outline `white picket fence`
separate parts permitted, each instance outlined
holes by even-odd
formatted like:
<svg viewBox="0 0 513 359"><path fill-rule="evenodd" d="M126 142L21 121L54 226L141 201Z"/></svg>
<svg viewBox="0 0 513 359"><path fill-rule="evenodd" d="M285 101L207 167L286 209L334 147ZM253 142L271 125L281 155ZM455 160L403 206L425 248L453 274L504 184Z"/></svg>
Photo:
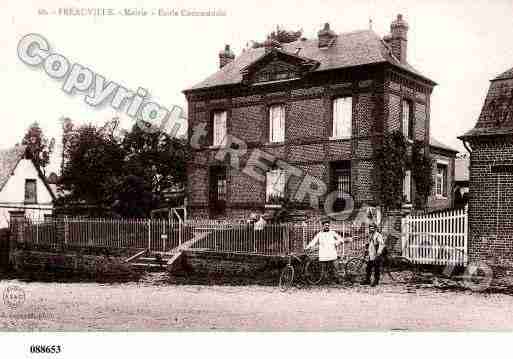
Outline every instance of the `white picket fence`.
<svg viewBox="0 0 513 359"><path fill-rule="evenodd" d="M421 264L448 265L456 265L466 266L468 262L468 215L465 209L420 215L410 215L402 219L402 254L414 262Z"/></svg>

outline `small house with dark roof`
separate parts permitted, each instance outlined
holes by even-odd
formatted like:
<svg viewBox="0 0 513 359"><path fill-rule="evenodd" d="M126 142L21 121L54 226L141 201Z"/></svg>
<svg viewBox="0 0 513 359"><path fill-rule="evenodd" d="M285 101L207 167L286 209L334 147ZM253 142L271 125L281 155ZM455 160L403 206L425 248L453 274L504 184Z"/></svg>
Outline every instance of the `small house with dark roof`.
<svg viewBox="0 0 513 359"><path fill-rule="evenodd" d="M20 216L35 219L44 219L45 215L52 215L53 203L55 196L44 175L36 164L30 158L29 154L26 150L26 146L16 146L10 149L0 150L0 228L7 227L12 216Z"/></svg>
<svg viewBox="0 0 513 359"><path fill-rule="evenodd" d="M338 34L326 23L314 39L299 38L293 42L281 43L269 37L260 47L246 49L236 57L228 44L219 54L219 71L183 92L188 100L189 132L193 153L188 165L188 204L190 216L201 218L248 218L251 212L262 212L277 205L281 198L288 198L299 203L315 204L315 197L326 199L324 206L329 202L332 210L346 203L345 193L349 193L357 205L380 205L376 176L375 149L379 147L385 133L401 130L411 145L415 140L423 143L426 151L433 149L444 154L453 153L451 149L430 146L430 96L436 83L410 65L407 59L408 23L400 14L391 24L389 36L381 37L371 29ZM403 180L404 202L414 202L415 192L411 174L408 170ZM454 166L449 164L444 175L447 201L431 201L436 207L449 202Z"/></svg>
<svg viewBox="0 0 513 359"><path fill-rule="evenodd" d="M488 92L475 127L459 137L463 142L470 154L469 183L469 246L470 260L487 260L495 264L513 265L513 208L512 204L513 192L513 68L491 80Z"/></svg>
<svg viewBox="0 0 513 359"><path fill-rule="evenodd" d="M428 198L427 206L430 211L450 208L454 206L455 190L454 180L455 174L455 158L458 151L430 136L430 153L433 160L433 167L432 171L433 175L433 187L430 195Z"/></svg>

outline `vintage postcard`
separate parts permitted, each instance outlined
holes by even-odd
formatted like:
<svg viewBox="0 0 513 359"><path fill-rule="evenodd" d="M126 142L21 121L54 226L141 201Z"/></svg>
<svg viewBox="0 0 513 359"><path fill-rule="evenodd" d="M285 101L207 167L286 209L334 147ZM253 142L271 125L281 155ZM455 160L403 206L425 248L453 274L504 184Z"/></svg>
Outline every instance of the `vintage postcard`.
<svg viewBox="0 0 513 359"><path fill-rule="evenodd" d="M513 327L513 78L513 3L509 0L483 1L264 1L245 3L234 1L98 1L58 0L43 2L7 0L1 6L2 129L0 139L0 328L7 342L11 332L153 332L326 332L358 332L511 331ZM74 357L61 340L27 339L22 356Z"/></svg>

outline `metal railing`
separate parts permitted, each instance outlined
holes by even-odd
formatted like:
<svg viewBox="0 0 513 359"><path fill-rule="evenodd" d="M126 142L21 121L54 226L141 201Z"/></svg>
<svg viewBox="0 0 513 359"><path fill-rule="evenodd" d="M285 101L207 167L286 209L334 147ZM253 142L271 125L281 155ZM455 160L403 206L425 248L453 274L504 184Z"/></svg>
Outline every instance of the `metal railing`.
<svg viewBox="0 0 513 359"><path fill-rule="evenodd" d="M183 245L192 250L264 255L283 255L293 252L302 252L304 248L323 227L319 224L293 223L269 224L261 228L239 221L194 221L178 222L154 219L107 219L60 218L41 221L22 220L12 224L12 239L19 243L28 243L52 248L81 247L94 247L114 249L134 248L165 252L171 251ZM350 222L331 225L333 229L344 239L343 252L345 256L358 255L366 244L365 227L356 227Z"/></svg>

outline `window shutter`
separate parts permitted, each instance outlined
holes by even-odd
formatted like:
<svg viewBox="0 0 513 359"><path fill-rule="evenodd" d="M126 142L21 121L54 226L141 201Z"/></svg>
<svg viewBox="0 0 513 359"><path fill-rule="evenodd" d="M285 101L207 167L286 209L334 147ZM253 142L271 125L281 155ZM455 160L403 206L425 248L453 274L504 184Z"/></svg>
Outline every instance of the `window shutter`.
<svg viewBox="0 0 513 359"><path fill-rule="evenodd" d="M447 186L448 188L447 175L448 171L447 168L448 168L447 166L443 166L442 179L443 177L443 196L446 197L447 197Z"/></svg>
<svg viewBox="0 0 513 359"><path fill-rule="evenodd" d="M345 97L343 98L338 98L333 101L333 137L338 139L341 138L350 138L352 134L352 97Z"/></svg>
<svg viewBox="0 0 513 359"><path fill-rule="evenodd" d="M403 185L403 193L406 202L411 202L411 172L412 171L408 170L406 172L405 170L405 175Z"/></svg>
<svg viewBox="0 0 513 359"><path fill-rule="evenodd" d="M402 128L403 134L406 138L410 138L410 104L407 100L403 100L402 119Z"/></svg>
<svg viewBox="0 0 513 359"><path fill-rule="evenodd" d="M227 112L225 111L219 111L214 113L213 130L213 134L214 136L213 141L213 145L216 146L222 145L224 141L226 134L226 122Z"/></svg>
<svg viewBox="0 0 513 359"><path fill-rule="evenodd" d="M274 175L273 171L268 171L266 174L266 201L268 202L273 193L273 185L274 181L273 179Z"/></svg>
<svg viewBox="0 0 513 359"><path fill-rule="evenodd" d="M281 197L284 197L285 189L285 176L286 178L284 171L280 169L279 169L275 172L277 172L277 178L278 176L276 183L277 183L276 188L277 186L276 190L277 194Z"/></svg>
<svg viewBox="0 0 513 359"><path fill-rule="evenodd" d="M270 107L269 112L269 119L270 117L269 125L270 129L269 134L270 134L269 139L270 142L284 142L285 126L285 109L283 105L275 105Z"/></svg>
<svg viewBox="0 0 513 359"><path fill-rule="evenodd" d="M286 177L282 169L275 169L267 172L266 175L266 199L268 202L271 197L276 196L283 197L285 193L285 181Z"/></svg>
<svg viewBox="0 0 513 359"><path fill-rule="evenodd" d="M283 142L285 138L285 109L283 105L278 107L279 111L279 137L278 142Z"/></svg>

